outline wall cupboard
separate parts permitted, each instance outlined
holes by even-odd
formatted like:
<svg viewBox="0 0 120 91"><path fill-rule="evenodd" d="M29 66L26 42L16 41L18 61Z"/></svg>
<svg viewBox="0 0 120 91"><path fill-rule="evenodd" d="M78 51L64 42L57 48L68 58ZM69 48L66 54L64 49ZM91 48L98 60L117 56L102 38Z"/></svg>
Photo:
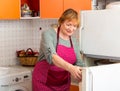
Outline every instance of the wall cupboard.
<svg viewBox="0 0 120 91"><path fill-rule="evenodd" d="M27 3L30 8L30 10L34 11L35 15L37 12L37 17L40 18L59 18L63 11L67 9L68 8L72 8L78 11L79 13L81 9L82 10L87 10L91 9L91 0L0 0L0 19L20 19L21 17L21 8L25 2L26 3Z"/></svg>
<svg viewBox="0 0 120 91"><path fill-rule="evenodd" d="M19 19L20 17L20 1L18 0L0 0L0 19Z"/></svg>
<svg viewBox="0 0 120 91"><path fill-rule="evenodd" d="M82 10L90 10L91 8L91 0L64 0L64 7L63 5L64 9L65 10L69 8L72 8L76 10L78 12L80 12Z"/></svg>
<svg viewBox="0 0 120 91"><path fill-rule="evenodd" d="M40 17L43 18L58 18L61 14L63 11L63 0L40 0Z"/></svg>
<svg viewBox="0 0 120 91"><path fill-rule="evenodd" d="M72 8L78 11L79 13L81 9L82 10L90 10L91 8L91 0L40 0L40 14L41 18L59 18L63 11L69 8Z"/></svg>
<svg viewBox="0 0 120 91"><path fill-rule="evenodd" d="M4 19L2 20L6 19L4 20L9 19L21 19L21 8L24 3L27 3L30 7L30 9L35 11L36 12L40 11L39 8L39 0L0 0L0 19Z"/></svg>

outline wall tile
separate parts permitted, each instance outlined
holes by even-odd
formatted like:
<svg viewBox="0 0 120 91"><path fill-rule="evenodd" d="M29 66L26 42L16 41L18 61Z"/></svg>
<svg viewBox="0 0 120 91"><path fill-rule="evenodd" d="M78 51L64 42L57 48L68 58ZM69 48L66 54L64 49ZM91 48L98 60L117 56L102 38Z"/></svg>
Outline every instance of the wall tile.
<svg viewBox="0 0 120 91"><path fill-rule="evenodd" d="M19 63L16 57L16 50L26 49L25 50L28 48L32 48L36 50L39 50L40 44L40 38L41 32L49 28L51 23L56 23L56 19L47 19L43 20L40 19L36 20L1 20L0 23L0 66L2 66L15 65ZM40 26L42 29L43 30L39 30Z"/></svg>

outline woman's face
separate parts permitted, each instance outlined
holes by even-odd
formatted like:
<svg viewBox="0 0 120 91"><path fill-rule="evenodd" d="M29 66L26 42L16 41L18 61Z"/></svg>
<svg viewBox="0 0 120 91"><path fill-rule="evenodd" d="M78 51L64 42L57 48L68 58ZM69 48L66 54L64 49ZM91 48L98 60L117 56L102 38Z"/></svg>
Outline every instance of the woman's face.
<svg viewBox="0 0 120 91"><path fill-rule="evenodd" d="M68 20L67 20L61 24L61 28L60 33L61 31L62 35L68 37L72 35L77 28L77 24L78 26L77 21L78 20L74 19L70 21Z"/></svg>

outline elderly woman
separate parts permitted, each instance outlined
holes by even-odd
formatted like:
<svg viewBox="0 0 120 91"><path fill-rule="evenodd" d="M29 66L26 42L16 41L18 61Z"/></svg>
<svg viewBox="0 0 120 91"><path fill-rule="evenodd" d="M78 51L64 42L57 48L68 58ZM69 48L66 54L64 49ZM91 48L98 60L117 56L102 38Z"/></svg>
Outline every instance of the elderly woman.
<svg viewBox="0 0 120 91"><path fill-rule="evenodd" d="M51 29L42 33L42 38L41 43L40 54L39 59L34 69L32 78L33 86L33 91L68 91L70 90L71 76L72 75L76 80L81 81L82 77L81 72L82 74L82 66L84 66L83 63L80 58L79 47L77 40L72 35L77 29L79 26L79 16L77 12L75 10L71 9L66 9L61 16L58 21L58 25L59 25L57 29Z"/></svg>

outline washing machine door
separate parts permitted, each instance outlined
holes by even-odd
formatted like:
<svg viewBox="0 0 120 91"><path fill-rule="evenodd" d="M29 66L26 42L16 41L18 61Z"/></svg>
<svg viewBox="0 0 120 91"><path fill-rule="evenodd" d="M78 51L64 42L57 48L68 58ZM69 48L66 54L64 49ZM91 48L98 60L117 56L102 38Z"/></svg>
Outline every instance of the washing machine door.
<svg viewBox="0 0 120 91"><path fill-rule="evenodd" d="M8 91L30 91L28 89L22 86L11 86L10 90Z"/></svg>

